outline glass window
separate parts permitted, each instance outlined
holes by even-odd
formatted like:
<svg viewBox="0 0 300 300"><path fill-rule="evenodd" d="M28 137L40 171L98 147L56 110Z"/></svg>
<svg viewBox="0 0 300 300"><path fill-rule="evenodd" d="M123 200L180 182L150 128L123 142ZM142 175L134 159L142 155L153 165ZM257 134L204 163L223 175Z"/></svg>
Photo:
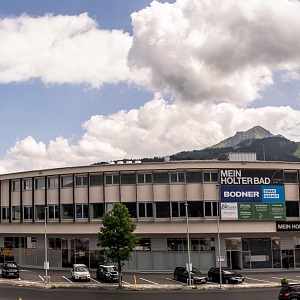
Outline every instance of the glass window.
<svg viewBox="0 0 300 300"><path fill-rule="evenodd" d="M121 184L136 184L136 174L132 173L134 174L121 174Z"/></svg>
<svg viewBox="0 0 300 300"><path fill-rule="evenodd" d="M62 215L62 219L73 219L74 213L74 209L73 204L63 204L62 207L62 212L61 210Z"/></svg>
<svg viewBox="0 0 300 300"><path fill-rule="evenodd" d="M76 204L76 219L87 219L88 217L88 205L86 204Z"/></svg>
<svg viewBox="0 0 300 300"><path fill-rule="evenodd" d="M172 210L172 215L173 219L175 217L185 217L186 215L186 213L185 202L171 202Z"/></svg>
<svg viewBox="0 0 300 300"><path fill-rule="evenodd" d="M2 213L2 220L9 220L10 216L9 211L9 207L2 207L2 211L1 209Z"/></svg>
<svg viewBox="0 0 300 300"><path fill-rule="evenodd" d="M48 219L51 220L55 219L59 219L59 206L57 205L48 205Z"/></svg>
<svg viewBox="0 0 300 300"><path fill-rule="evenodd" d="M202 217L204 216L203 207L203 201L189 201L188 204L188 209L189 217L193 217L197 218Z"/></svg>
<svg viewBox="0 0 300 300"><path fill-rule="evenodd" d="M151 202L146 202L144 203L138 203L139 209L139 218L153 218L153 203Z"/></svg>
<svg viewBox="0 0 300 300"><path fill-rule="evenodd" d="M170 216L170 202L156 202L156 218L169 218Z"/></svg>
<svg viewBox="0 0 300 300"><path fill-rule="evenodd" d="M216 172L203 172L203 176L204 182L218 182L218 173Z"/></svg>
<svg viewBox="0 0 300 300"><path fill-rule="evenodd" d="M104 203L92 203L91 206L91 218L94 219L98 219L102 218L102 216L104 212Z"/></svg>
<svg viewBox="0 0 300 300"><path fill-rule="evenodd" d="M294 172L285 172L284 175L284 182L287 183L298 183L298 173Z"/></svg>
<svg viewBox="0 0 300 300"><path fill-rule="evenodd" d="M204 203L205 207L205 216L218 216L218 202L214 201L207 201Z"/></svg>
<svg viewBox="0 0 300 300"><path fill-rule="evenodd" d="M105 175L105 184L108 185L115 185L119 184L119 175L117 174L113 174L115 175Z"/></svg>
<svg viewBox="0 0 300 300"><path fill-rule="evenodd" d="M87 186L88 184L88 179L87 175L76 175L75 178L75 183L76 187L83 186Z"/></svg>
<svg viewBox="0 0 300 300"><path fill-rule="evenodd" d="M134 250L139 251L150 251L151 249L151 242L150 238L141 238L134 249Z"/></svg>
<svg viewBox="0 0 300 300"><path fill-rule="evenodd" d="M129 212L131 218L136 218L137 216L137 212L136 203L134 202L130 202L126 203L121 203L126 206Z"/></svg>
<svg viewBox="0 0 300 300"><path fill-rule="evenodd" d="M35 178L35 189L45 189L45 178L43 177L41 178Z"/></svg>
<svg viewBox="0 0 300 300"><path fill-rule="evenodd" d="M12 181L12 191L20 191L20 180L14 180L16 181Z"/></svg>
<svg viewBox="0 0 300 300"><path fill-rule="evenodd" d="M44 220L45 218L45 206L43 205L38 205L35 207L35 211L36 219L39 220Z"/></svg>
<svg viewBox="0 0 300 300"><path fill-rule="evenodd" d="M165 172L166 173L153 173L153 177L154 183L169 183L169 174Z"/></svg>
<svg viewBox="0 0 300 300"><path fill-rule="evenodd" d="M139 174L137 175L138 181L139 184L152 183L152 175L151 173L148 173L144 174Z"/></svg>
<svg viewBox="0 0 300 300"><path fill-rule="evenodd" d="M73 177L71 176L62 176L61 179L61 186L62 188L71 187L73 186Z"/></svg>
<svg viewBox="0 0 300 300"><path fill-rule="evenodd" d="M20 213L21 209L20 211L20 206L13 206L12 209L12 219L15 220L20 220Z"/></svg>
<svg viewBox="0 0 300 300"><path fill-rule="evenodd" d="M170 182L173 183L185 183L185 173L181 172L179 173L171 173L170 176Z"/></svg>
<svg viewBox="0 0 300 300"><path fill-rule="evenodd" d="M297 201L286 201L286 217L299 217L299 202Z"/></svg>
<svg viewBox="0 0 300 300"><path fill-rule="evenodd" d="M186 183L201 183L202 181L202 172L186 172Z"/></svg>
<svg viewBox="0 0 300 300"><path fill-rule="evenodd" d="M103 174L90 174L90 186L99 186L103 185Z"/></svg>
<svg viewBox="0 0 300 300"><path fill-rule="evenodd" d="M32 220L32 212L33 214L32 206L24 206L23 209L23 219L26 220Z"/></svg>
<svg viewBox="0 0 300 300"><path fill-rule="evenodd" d="M57 250L61 249L61 239L59 238L49 238L49 250L53 249Z"/></svg>
<svg viewBox="0 0 300 300"><path fill-rule="evenodd" d="M23 190L32 190L32 179L24 179L23 182Z"/></svg>
<svg viewBox="0 0 300 300"><path fill-rule="evenodd" d="M59 186L58 181L58 177L49 177L48 180L48 189L58 189Z"/></svg>

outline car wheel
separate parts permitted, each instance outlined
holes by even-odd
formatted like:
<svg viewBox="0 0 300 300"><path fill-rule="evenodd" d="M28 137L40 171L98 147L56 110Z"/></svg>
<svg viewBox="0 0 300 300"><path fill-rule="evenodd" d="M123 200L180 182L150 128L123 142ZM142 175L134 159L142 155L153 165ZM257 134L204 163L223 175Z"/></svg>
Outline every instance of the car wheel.
<svg viewBox="0 0 300 300"><path fill-rule="evenodd" d="M177 282L178 280L178 275L176 274L175 273L174 278Z"/></svg>
<svg viewBox="0 0 300 300"><path fill-rule="evenodd" d="M90 279L85 280L88 282L90 282Z"/></svg>
<svg viewBox="0 0 300 300"><path fill-rule="evenodd" d="M208 279L209 281L213 281L212 278L212 276L209 276Z"/></svg>

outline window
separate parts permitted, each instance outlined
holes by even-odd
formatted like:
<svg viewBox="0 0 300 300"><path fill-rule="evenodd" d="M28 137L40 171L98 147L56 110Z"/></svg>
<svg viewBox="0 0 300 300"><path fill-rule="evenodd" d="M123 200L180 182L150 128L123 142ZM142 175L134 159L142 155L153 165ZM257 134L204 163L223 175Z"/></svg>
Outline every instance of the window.
<svg viewBox="0 0 300 300"><path fill-rule="evenodd" d="M76 175L75 178L75 183L76 187L83 186L87 186L88 184L88 179L87 175Z"/></svg>
<svg viewBox="0 0 300 300"><path fill-rule="evenodd" d="M58 250L61 249L61 239L59 238L49 238L49 250L54 249L54 250Z"/></svg>
<svg viewBox="0 0 300 300"><path fill-rule="evenodd" d="M73 219L74 213L74 211L73 204L63 204L62 207L62 219Z"/></svg>
<svg viewBox="0 0 300 300"><path fill-rule="evenodd" d="M203 172L204 182L218 182L218 173L216 172Z"/></svg>
<svg viewBox="0 0 300 300"><path fill-rule="evenodd" d="M154 184L155 183L169 183L169 174L167 173L153 173Z"/></svg>
<svg viewBox="0 0 300 300"><path fill-rule="evenodd" d="M121 203L126 206L130 215L131 218L136 218L137 216L137 212L136 203L134 202L131 202L127 203Z"/></svg>
<svg viewBox="0 0 300 300"><path fill-rule="evenodd" d="M16 192L14 191L20 191L20 180L15 180L17 181L12 181L12 191Z"/></svg>
<svg viewBox="0 0 300 300"><path fill-rule="evenodd" d="M91 206L91 218L94 219L100 219L102 216L104 212L104 204L102 203L92 203Z"/></svg>
<svg viewBox="0 0 300 300"><path fill-rule="evenodd" d="M146 202L144 203L138 203L139 211L139 218L153 218L153 203L151 202Z"/></svg>
<svg viewBox="0 0 300 300"><path fill-rule="evenodd" d="M76 219L87 219L88 217L88 205L86 204L76 204Z"/></svg>
<svg viewBox="0 0 300 300"><path fill-rule="evenodd" d="M62 176L61 179L61 186L62 188L71 187L73 186L73 177L71 176Z"/></svg>
<svg viewBox="0 0 300 300"><path fill-rule="evenodd" d="M144 174L139 174L137 175L138 181L139 184L152 183L152 175L151 173L148 173Z"/></svg>
<svg viewBox="0 0 300 300"><path fill-rule="evenodd" d="M170 202L156 202L156 218L170 218Z"/></svg>
<svg viewBox="0 0 300 300"><path fill-rule="evenodd" d="M134 249L134 250L139 251L150 251L151 249L151 242L150 238L141 238L137 244L136 245Z"/></svg>
<svg viewBox="0 0 300 300"><path fill-rule="evenodd" d="M299 202L297 201L286 201L286 217L299 217Z"/></svg>
<svg viewBox="0 0 300 300"><path fill-rule="evenodd" d="M48 180L48 189L58 189L59 186L58 181L58 177L49 177Z"/></svg>
<svg viewBox="0 0 300 300"><path fill-rule="evenodd" d="M134 174L121 174L121 184L136 184L136 174L132 173Z"/></svg>
<svg viewBox="0 0 300 300"><path fill-rule="evenodd" d="M23 185L23 190L32 190L32 179L24 179L22 183Z"/></svg>
<svg viewBox="0 0 300 300"><path fill-rule="evenodd" d="M44 220L45 218L45 206L43 205L37 205L35 208L35 216L37 217L34 217L38 220Z"/></svg>
<svg viewBox="0 0 300 300"><path fill-rule="evenodd" d="M200 172L186 172L186 183L201 183L202 181L202 173Z"/></svg>
<svg viewBox="0 0 300 300"><path fill-rule="evenodd" d="M287 183L298 183L298 174L295 172L287 172L285 173L284 174L284 182Z"/></svg>
<svg viewBox="0 0 300 300"><path fill-rule="evenodd" d="M59 219L59 206L57 205L48 205L48 219L50 220Z"/></svg>
<svg viewBox="0 0 300 300"><path fill-rule="evenodd" d="M218 216L218 202L214 201L210 202L208 201L204 203L205 209L205 216Z"/></svg>
<svg viewBox="0 0 300 300"><path fill-rule="evenodd" d="M20 206L13 206L12 209L12 219L15 220L20 220Z"/></svg>
<svg viewBox="0 0 300 300"><path fill-rule="evenodd" d="M9 207L2 207L2 220L9 220L10 216L9 211Z"/></svg>
<svg viewBox="0 0 300 300"><path fill-rule="evenodd" d="M32 220L33 213L32 206L24 206L23 209L23 219L26 220Z"/></svg>
<svg viewBox="0 0 300 300"><path fill-rule="evenodd" d="M171 202L172 210L172 215L173 219L175 217L185 217L186 215L186 211L185 202Z"/></svg>
<svg viewBox="0 0 300 300"><path fill-rule="evenodd" d="M168 238L167 241L167 247L168 251L180 251L184 250L184 246L183 239L181 238Z"/></svg>
<svg viewBox="0 0 300 300"><path fill-rule="evenodd" d="M103 185L103 174L90 174L90 186L99 186Z"/></svg>
<svg viewBox="0 0 300 300"><path fill-rule="evenodd" d="M35 189L45 189L45 178L43 177L39 178L36 178L35 181Z"/></svg>
<svg viewBox="0 0 300 300"><path fill-rule="evenodd" d="M173 183L185 183L185 173L181 172L182 173L171 173L170 176L170 182Z"/></svg>
<svg viewBox="0 0 300 300"><path fill-rule="evenodd" d="M189 217L196 218L202 217L204 216L203 209L203 201L189 201L188 204L188 209Z"/></svg>
<svg viewBox="0 0 300 300"><path fill-rule="evenodd" d="M208 251L215 250L214 243L214 238L192 238L190 242L190 249L193 251ZM168 251L186 251L187 249L187 239L183 238L168 238L167 241L167 245Z"/></svg>
<svg viewBox="0 0 300 300"><path fill-rule="evenodd" d="M115 175L105 175L105 184L108 185L115 185L119 184L119 175L117 174L113 174Z"/></svg>

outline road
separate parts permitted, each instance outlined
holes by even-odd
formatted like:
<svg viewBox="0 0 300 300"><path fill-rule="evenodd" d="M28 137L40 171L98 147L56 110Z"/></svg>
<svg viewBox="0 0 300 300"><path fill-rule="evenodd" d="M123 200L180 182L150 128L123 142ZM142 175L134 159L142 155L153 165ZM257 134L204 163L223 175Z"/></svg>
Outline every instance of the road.
<svg viewBox="0 0 300 300"><path fill-rule="evenodd" d="M112 300L140 300L141 298L144 300L153 300L153 296L157 300L166 300L164 299L180 300L184 299L191 300L200 300L198 299L213 300L219 299L226 300L237 300L241 299L246 300L276 300L278 295L279 289L264 289L242 290L226 290L222 291L218 290L206 291L201 290L179 291L103 291L95 290L65 289L52 289L48 290L32 288L1 286L0 300L30 300L34 299L53 300L60 300L64 299L80 300L84 299L91 300L107 299Z"/></svg>

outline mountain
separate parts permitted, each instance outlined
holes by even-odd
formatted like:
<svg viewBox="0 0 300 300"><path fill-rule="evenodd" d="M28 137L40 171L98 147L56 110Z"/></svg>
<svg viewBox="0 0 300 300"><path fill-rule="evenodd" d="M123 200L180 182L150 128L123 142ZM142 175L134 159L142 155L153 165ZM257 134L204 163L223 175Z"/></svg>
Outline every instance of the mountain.
<svg viewBox="0 0 300 300"><path fill-rule="evenodd" d="M233 136L226 139L213 146L200 150L186 151L180 152L170 156L170 160L228 160L229 153L237 152L240 153L256 153L257 160L276 161L281 161L300 162L300 143L293 142L280 135L274 135L267 130L260 126L256 126L244 132L238 132Z"/></svg>

